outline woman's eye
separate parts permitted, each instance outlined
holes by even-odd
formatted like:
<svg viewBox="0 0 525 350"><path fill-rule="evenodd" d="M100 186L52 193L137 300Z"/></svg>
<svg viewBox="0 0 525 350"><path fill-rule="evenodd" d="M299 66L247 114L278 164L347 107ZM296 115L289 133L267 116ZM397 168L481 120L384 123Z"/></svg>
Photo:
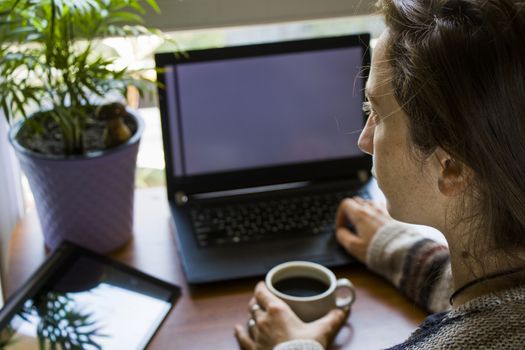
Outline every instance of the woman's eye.
<svg viewBox="0 0 525 350"><path fill-rule="evenodd" d="M363 104L362 109L365 114L368 118L372 118L375 124L376 123L378 122L378 118L376 113L375 112L372 108L371 103L368 101L364 101Z"/></svg>
<svg viewBox="0 0 525 350"><path fill-rule="evenodd" d="M371 105L369 101L365 101L364 103L363 101L362 109L366 116L369 116L371 114L372 110Z"/></svg>

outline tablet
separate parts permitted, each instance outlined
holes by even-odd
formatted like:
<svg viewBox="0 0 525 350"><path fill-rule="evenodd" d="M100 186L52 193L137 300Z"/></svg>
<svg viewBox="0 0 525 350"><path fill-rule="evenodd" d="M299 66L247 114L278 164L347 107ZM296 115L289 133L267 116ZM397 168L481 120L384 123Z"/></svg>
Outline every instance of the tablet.
<svg viewBox="0 0 525 350"><path fill-rule="evenodd" d="M94 253L71 243L65 242L55 251L28 281L6 303L0 311L0 348L13 350L64 349L144 349L176 302L180 295L180 288L153 277L99 254Z"/></svg>

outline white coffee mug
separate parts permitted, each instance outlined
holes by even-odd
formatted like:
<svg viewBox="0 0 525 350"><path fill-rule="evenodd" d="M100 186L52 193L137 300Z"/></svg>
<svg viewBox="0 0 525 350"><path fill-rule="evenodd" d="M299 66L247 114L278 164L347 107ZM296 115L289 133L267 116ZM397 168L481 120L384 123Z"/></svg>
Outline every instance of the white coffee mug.
<svg viewBox="0 0 525 350"><path fill-rule="evenodd" d="M337 279L332 271L325 267L319 264L305 261L291 261L274 266L267 274L265 279L266 285L269 291L287 303L292 309L303 321L308 322L315 320L325 315L334 308L349 309L355 300L356 296L355 289L352 283L347 278ZM310 283L293 285L295 281L312 282ZM291 288L285 289L284 284ZM308 288L315 286L320 288ZM300 297L299 294L305 294ZM305 279L314 281L306 281ZM305 293L301 293L304 289Z"/></svg>

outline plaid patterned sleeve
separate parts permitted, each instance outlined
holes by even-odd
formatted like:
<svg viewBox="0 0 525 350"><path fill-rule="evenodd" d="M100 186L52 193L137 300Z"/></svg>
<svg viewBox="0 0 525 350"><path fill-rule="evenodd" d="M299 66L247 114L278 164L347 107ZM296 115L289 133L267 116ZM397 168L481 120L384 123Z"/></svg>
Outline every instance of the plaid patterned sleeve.
<svg viewBox="0 0 525 350"><path fill-rule="evenodd" d="M426 237L413 226L396 222L392 222L379 229L368 248L367 257L367 265L372 270L388 279L406 295L428 311L435 312L441 312L449 309L448 298L452 290L452 280L450 270L450 260L448 248L444 245Z"/></svg>

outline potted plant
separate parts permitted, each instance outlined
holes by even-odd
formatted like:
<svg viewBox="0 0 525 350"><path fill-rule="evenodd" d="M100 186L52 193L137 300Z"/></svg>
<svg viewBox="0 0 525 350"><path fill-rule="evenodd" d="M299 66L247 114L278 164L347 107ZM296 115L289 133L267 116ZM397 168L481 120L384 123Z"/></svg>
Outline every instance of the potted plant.
<svg viewBox="0 0 525 350"><path fill-rule="evenodd" d="M52 249L66 239L99 252L109 252L125 244L132 236L132 222L135 164L143 123L139 116L122 103L130 86L143 90L147 82L126 68L116 68L115 61L100 44L104 36L160 35L159 31L142 26L142 17L147 7L160 11L154 0L6 0L0 3L0 105L10 125L9 137L33 192L46 246Z"/></svg>

